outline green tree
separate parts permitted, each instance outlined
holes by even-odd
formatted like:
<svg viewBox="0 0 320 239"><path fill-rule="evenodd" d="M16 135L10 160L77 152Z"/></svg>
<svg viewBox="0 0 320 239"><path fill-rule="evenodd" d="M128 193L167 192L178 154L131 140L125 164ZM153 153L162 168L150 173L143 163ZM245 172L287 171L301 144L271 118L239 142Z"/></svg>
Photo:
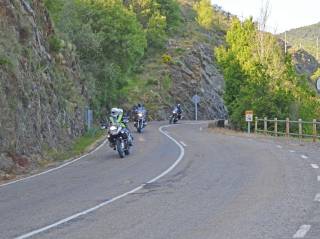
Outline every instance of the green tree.
<svg viewBox="0 0 320 239"><path fill-rule="evenodd" d="M110 107L121 100L120 89L127 84L127 78L137 66L144 55L147 44L146 34L141 25L137 20L135 13L123 5L121 1L115 0L99 0L95 1L83 0L69 0L63 5L63 9L59 11L59 16L56 21L59 30L63 36L74 44L81 63L82 73L83 80L89 90L89 97L93 106L99 112L101 108Z"/></svg>
<svg viewBox="0 0 320 239"><path fill-rule="evenodd" d="M55 22L56 21L57 21L59 17L59 13L63 10L65 2L64 0L44 0L44 4L51 14L51 15Z"/></svg>
<svg viewBox="0 0 320 239"><path fill-rule="evenodd" d="M147 34L148 44L150 47L157 48L162 48L164 45L167 39L167 35L165 30L166 28L166 18L163 16L158 12L154 13L149 20L147 30Z"/></svg>
<svg viewBox="0 0 320 239"><path fill-rule="evenodd" d="M196 19L199 25L207 29L209 29L213 26L214 20L214 13L213 8L211 4L210 0L201 0L195 4L194 7L195 11L197 12L197 16Z"/></svg>
<svg viewBox="0 0 320 239"><path fill-rule="evenodd" d="M179 5L176 0L156 0L156 2L160 5L159 10L160 10L160 14L166 17L167 25L167 31L172 32L174 32L180 25L182 21L181 11L180 10Z"/></svg>
<svg viewBox="0 0 320 239"><path fill-rule="evenodd" d="M318 116L320 107L319 100L309 86L306 79L296 74L291 56L287 56L283 55L281 49L276 40L271 34L259 32L255 24L252 19L248 19L241 23L238 19L234 19L228 32L226 38L227 46L222 46L216 49L216 58L223 71L226 83L226 91L224 97L232 122L239 128L245 126L244 117L244 110L253 109L257 116L262 117L266 116L270 118L275 117L281 118L290 117L295 119L300 118L308 120ZM264 34L263 38L260 34Z"/></svg>
<svg viewBox="0 0 320 239"><path fill-rule="evenodd" d="M156 2L152 0L130 0L129 4L129 8L134 12L135 12L138 19L144 28L147 28L148 26L149 20L154 14L154 13L159 11L159 4Z"/></svg>

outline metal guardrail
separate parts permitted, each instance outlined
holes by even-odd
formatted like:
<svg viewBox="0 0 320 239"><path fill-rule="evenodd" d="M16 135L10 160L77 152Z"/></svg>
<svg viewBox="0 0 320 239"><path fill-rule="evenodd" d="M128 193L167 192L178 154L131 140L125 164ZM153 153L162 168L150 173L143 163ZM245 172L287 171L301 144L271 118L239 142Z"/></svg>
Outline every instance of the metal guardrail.
<svg viewBox="0 0 320 239"><path fill-rule="evenodd" d="M313 121L303 121L302 119L296 120L289 120L291 119L287 118L284 120L280 120L276 118L272 119L268 119L267 117L261 118L255 117L255 122L254 129L255 133L261 133L261 132L267 135L268 134L272 134L275 136L279 136L283 135L287 137L293 136L298 137L301 139L304 137L312 138L314 143L315 142L316 142L319 137L320 139L320 135L318 135L317 129L320 124L316 119L313 119ZM285 125L282 127L285 131L278 130L281 123ZM259 122L263 122L263 129L259 129ZM310 129L308 130L304 129L304 127L308 127ZM270 128L274 128L271 131Z"/></svg>

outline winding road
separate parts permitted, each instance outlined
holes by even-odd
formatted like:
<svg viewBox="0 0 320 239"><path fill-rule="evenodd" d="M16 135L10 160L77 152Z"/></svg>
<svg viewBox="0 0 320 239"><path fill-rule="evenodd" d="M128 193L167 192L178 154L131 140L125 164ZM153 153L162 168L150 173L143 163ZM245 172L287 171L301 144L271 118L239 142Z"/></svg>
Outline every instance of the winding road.
<svg viewBox="0 0 320 239"><path fill-rule="evenodd" d="M320 157L316 147L296 145L292 143L270 139L228 135L209 131L206 122L192 123L185 123L167 127L157 123L150 123L143 134L135 134L135 144L130 156L122 159L105 144L94 152L72 163L55 170L24 180L0 186L0 239L25 238L126 239L280 239L298 238L320 239Z"/></svg>

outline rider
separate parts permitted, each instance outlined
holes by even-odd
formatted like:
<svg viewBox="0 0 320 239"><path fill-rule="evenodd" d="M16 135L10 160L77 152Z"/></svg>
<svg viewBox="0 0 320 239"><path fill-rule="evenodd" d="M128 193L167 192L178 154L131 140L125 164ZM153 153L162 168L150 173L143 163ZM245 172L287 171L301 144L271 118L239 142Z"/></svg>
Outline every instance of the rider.
<svg viewBox="0 0 320 239"><path fill-rule="evenodd" d="M111 123L114 124L119 123L123 128L127 128L127 126L123 121L123 109L117 108L112 108L111 111L111 116L109 118Z"/></svg>
<svg viewBox="0 0 320 239"><path fill-rule="evenodd" d="M131 146L132 146L132 144L133 138L127 125L127 122L125 122L123 116L124 112L123 109L119 108L112 108L111 111L111 116L109 117L111 125L112 124L114 124L119 123L120 125L125 131L128 137L128 141Z"/></svg>
<svg viewBox="0 0 320 239"><path fill-rule="evenodd" d="M177 113L180 120L181 118L182 112L181 105L179 104L176 105Z"/></svg>
<svg viewBox="0 0 320 239"><path fill-rule="evenodd" d="M142 112L144 115L144 125L147 125L147 111L144 106L143 104L139 103L137 105L133 107L133 110L136 115L138 112Z"/></svg>

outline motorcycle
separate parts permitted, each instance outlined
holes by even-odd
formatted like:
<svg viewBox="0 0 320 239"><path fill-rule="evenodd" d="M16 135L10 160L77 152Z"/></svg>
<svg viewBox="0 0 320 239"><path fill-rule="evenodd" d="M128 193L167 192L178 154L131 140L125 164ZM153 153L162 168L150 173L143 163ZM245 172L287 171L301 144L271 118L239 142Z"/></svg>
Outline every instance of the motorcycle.
<svg viewBox="0 0 320 239"><path fill-rule="evenodd" d="M108 132L108 137L107 135L110 145L110 147L118 151L120 158L124 158L125 155L129 155L130 153L130 148L132 145L132 137L128 129L122 127L120 123L112 123L114 124L110 124L107 130Z"/></svg>
<svg viewBox="0 0 320 239"><path fill-rule="evenodd" d="M147 127L146 126L146 119L145 110L141 109L138 109L135 113L135 119L134 126L137 130L138 133L142 133L143 128Z"/></svg>
<svg viewBox="0 0 320 239"><path fill-rule="evenodd" d="M172 114L169 118L169 124L175 124L177 123L180 118L181 120L181 116L178 112L178 110L176 107L172 112Z"/></svg>

